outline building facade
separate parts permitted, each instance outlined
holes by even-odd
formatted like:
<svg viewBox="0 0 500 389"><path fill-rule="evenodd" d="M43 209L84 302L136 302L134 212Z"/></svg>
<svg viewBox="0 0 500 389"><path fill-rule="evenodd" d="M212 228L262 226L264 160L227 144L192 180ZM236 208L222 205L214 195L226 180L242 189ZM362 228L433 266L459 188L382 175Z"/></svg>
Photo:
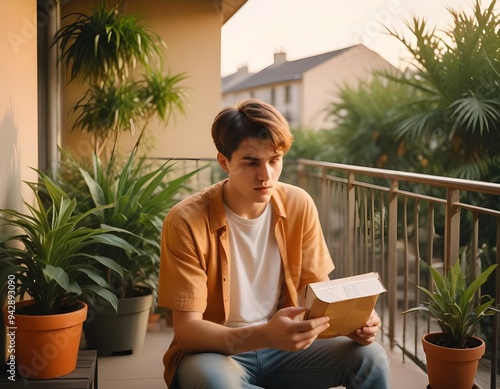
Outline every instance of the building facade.
<svg viewBox="0 0 500 389"><path fill-rule="evenodd" d="M222 103L225 107L245 98L258 98L274 105L284 114L293 128L297 128L317 130L325 128L331 128L331 124L328 120L326 109L331 102L338 98L339 92L345 85L354 86L361 80L368 80L376 70L395 70L394 66L380 56L363 45L359 44L333 51L292 61L288 61L284 52L275 52L273 64L256 73L249 73L247 67L240 68L236 73L227 76L222 79Z"/></svg>

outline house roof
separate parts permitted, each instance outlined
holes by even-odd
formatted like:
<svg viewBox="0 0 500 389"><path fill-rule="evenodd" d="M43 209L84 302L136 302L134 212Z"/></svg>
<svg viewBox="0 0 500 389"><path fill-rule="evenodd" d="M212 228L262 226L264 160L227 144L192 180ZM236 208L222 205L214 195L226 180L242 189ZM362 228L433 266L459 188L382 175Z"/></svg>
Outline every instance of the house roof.
<svg viewBox="0 0 500 389"><path fill-rule="evenodd" d="M223 25L247 2L247 0L215 0L211 2L219 13Z"/></svg>
<svg viewBox="0 0 500 389"><path fill-rule="evenodd" d="M336 56L340 55L355 46L345 48L293 61L276 61L271 65L256 73L248 73L247 77L238 77L238 72L222 78L222 92L224 93L253 88L260 86L296 80L300 80L305 72ZM236 82L241 78L241 81Z"/></svg>
<svg viewBox="0 0 500 389"><path fill-rule="evenodd" d="M237 85L249 77L253 76L254 74L255 73L250 73L248 72L248 68L249 67L246 66L239 68L238 71L222 78L221 81L222 90L224 91Z"/></svg>

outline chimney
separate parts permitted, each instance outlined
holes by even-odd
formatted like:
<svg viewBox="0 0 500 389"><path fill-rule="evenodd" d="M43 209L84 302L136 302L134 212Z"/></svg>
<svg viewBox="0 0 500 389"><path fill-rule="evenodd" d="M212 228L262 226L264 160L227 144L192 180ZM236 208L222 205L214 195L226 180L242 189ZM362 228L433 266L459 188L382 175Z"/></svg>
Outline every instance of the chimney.
<svg viewBox="0 0 500 389"><path fill-rule="evenodd" d="M237 72L238 74L245 75L249 74L248 67L248 65L246 64L239 66Z"/></svg>
<svg viewBox="0 0 500 389"><path fill-rule="evenodd" d="M273 65L279 65L287 62L286 56L286 52L282 50L278 52L275 52L274 55L274 61Z"/></svg>

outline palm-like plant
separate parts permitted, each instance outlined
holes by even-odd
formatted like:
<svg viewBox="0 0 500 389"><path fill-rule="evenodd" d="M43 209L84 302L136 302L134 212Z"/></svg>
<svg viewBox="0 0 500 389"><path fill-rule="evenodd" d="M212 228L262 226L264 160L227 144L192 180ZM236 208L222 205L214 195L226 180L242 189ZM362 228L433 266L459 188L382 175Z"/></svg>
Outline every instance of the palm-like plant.
<svg viewBox="0 0 500 389"><path fill-rule="evenodd" d="M139 64L148 68L152 66L152 61L157 61L161 59L161 48L164 44L160 36L142 24L138 14L128 15L119 12L119 4L108 9L104 1L92 8L90 15L82 13L73 13L68 15L63 19L76 19L75 21L62 27L58 31L55 36L55 43L59 43L61 54L60 59L67 69L70 80L79 79L95 84L107 78L111 73L113 77L119 79L128 77Z"/></svg>
<svg viewBox="0 0 500 389"><path fill-rule="evenodd" d="M327 143L334 145L336 159L340 162L359 165L415 171L425 171L426 149L424 144L414 144L411 148L406 145L404 139L397 139L394 134L399 122L414 112L407 102L414 101L419 97L412 87L387 79L377 74L368 82L361 82L355 87L346 86L340 91L340 101L331 103L328 109L329 114L335 124L335 129L331 132Z"/></svg>
<svg viewBox="0 0 500 389"><path fill-rule="evenodd" d="M77 18L73 22L64 26L56 33L54 43L60 46L60 61L66 68L70 82L77 79L86 84L87 88L82 97L73 107L76 118L71 130L80 130L89 134L95 150L100 155L108 146L111 160L115 152L120 134L128 131L134 136L138 132L136 146L142 139L150 118L156 116L165 123L169 121L171 114L176 110L183 113L183 99L186 89L178 85L185 78L184 74L173 75L164 73L160 70L164 60L164 50L165 45L160 36L141 23L141 17L136 14L129 15L119 12L119 4L108 10L104 1L93 8L90 15L79 13L69 14L66 18Z"/></svg>
<svg viewBox="0 0 500 389"><path fill-rule="evenodd" d="M412 87L422 93L422 98L411 104L418 110L403 122L399 130L399 136L411 142L428 138L435 144L431 162L440 166L444 173L464 178L487 180L499 164L500 138L498 134L500 127L500 63L498 57L500 17L495 13L496 0L492 1L489 7L483 11L479 0L475 3L473 16L468 16L467 13L449 10L455 26L441 37L435 29L429 28L425 20L414 17L407 24L416 41L415 45L403 36L394 31L388 31L403 43L413 56L416 73L410 77L392 78Z"/></svg>
<svg viewBox="0 0 500 389"><path fill-rule="evenodd" d="M118 277L122 277L123 271L120 265L110 258L93 252L92 248L96 245L111 246L129 252L135 250L130 244L104 227L91 228L85 225L84 220L94 213L113 206L109 204L90 209L83 213L76 212L77 202L75 198L70 198L47 176L39 172L40 184L31 183L30 187L35 192L36 206L24 203L30 213L24 213L11 209L0 210L0 219L3 227L12 230L7 234L0 235L0 280L4 284L8 277L15 277L16 295L22 298L27 294L35 301L36 314L55 314L73 306L76 301L91 303L96 296L104 298L116 309L118 299L110 291L106 279L102 277L96 269L98 266L106 268Z"/></svg>
<svg viewBox="0 0 500 389"><path fill-rule="evenodd" d="M420 286L418 288L427 295L428 299L421 306L415 307L403 312L403 314L414 312L422 312L436 319L443 333L441 346L452 348L466 348L468 339L474 335L478 325L486 316L492 315L499 311L493 306L495 299L487 295L477 295L481 287L496 268L496 264L490 266L485 270L469 284L466 283L466 275L463 271L459 260L450 269L445 277L437 270L429 265L434 288L430 290Z"/></svg>
<svg viewBox="0 0 500 389"><path fill-rule="evenodd" d="M106 80L98 86L91 84L83 96L72 109L78 115L72 128L87 132L96 140L102 139L102 142L95 141L96 145L106 145L105 140L112 140L111 158L113 157L119 136L125 132L129 132L133 135L137 134L136 147L140 144L148 124L148 120L156 115L164 122L168 122L172 113L176 110L184 112L182 101L183 91L177 84L184 79L185 75L163 76L160 72L156 71L148 74L138 81L131 80L118 83L111 79Z"/></svg>

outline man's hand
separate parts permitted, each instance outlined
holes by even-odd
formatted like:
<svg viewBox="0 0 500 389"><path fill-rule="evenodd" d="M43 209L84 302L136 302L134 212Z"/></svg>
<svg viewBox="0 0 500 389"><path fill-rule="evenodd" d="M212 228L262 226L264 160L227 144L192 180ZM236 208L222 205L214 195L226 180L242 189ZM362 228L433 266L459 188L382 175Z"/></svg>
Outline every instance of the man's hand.
<svg viewBox="0 0 500 389"><path fill-rule="evenodd" d="M381 324L381 321L377 313L373 310L369 318L365 324L365 326L357 330L353 333L347 336L352 340L362 345L368 345L374 342L378 331Z"/></svg>
<svg viewBox="0 0 500 389"><path fill-rule="evenodd" d="M263 332L266 338L266 342L270 347L286 351L297 351L307 349L317 337L318 335L329 327L329 317L323 317L306 320L296 320L308 309L301 307L288 307L279 310L263 327Z"/></svg>

